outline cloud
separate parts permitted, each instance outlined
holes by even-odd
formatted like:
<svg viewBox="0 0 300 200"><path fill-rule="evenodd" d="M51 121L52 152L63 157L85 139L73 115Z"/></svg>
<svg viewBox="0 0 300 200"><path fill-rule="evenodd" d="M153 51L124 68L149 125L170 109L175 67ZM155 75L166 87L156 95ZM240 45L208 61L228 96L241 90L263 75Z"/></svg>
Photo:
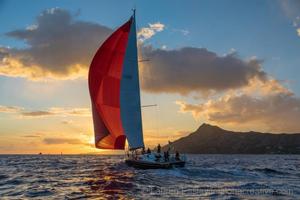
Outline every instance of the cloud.
<svg viewBox="0 0 300 200"><path fill-rule="evenodd" d="M196 104L191 104L181 101L176 102L180 107L180 111L184 113L191 113L196 120L201 118L212 123L223 125L232 125L236 127L248 126L252 127L261 127L265 130L276 132L300 132L300 126L299 122L300 116L300 98L295 96L294 94L283 87L277 81L270 81L265 84L266 86L262 87L261 91L255 94L246 90L227 94L217 99L212 99L204 103Z"/></svg>
<svg viewBox="0 0 300 200"><path fill-rule="evenodd" d="M56 144L70 144L74 145L83 144L83 142L81 140L73 138L44 138L43 141L44 143L49 145Z"/></svg>
<svg viewBox="0 0 300 200"><path fill-rule="evenodd" d="M39 79L47 77L65 79L79 77L85 75L92 57L101 44L112 31L111 29L98 24L76 20L75 16L65 10L57 8L53 8L42 12L36 19L35 23L32 24L23 29L15 30L7 33L8 36L25 42L28 45L23 49L0 47L0 75L19 77L23 77L31 79ZM219 92L246 87L254 80L258 80L264 82L269 79L267 74L263 71L260 60L254 58L247 60L243 60L238 57L235 51L222 56L203 48L186 47L179 49L166 49L166 45L159 49L155 49L150 46L143 46L142 44L141 49L145 57L151 61L142 63L141 78L142 89L147 92L162 93L175 93L183 95L187 95L194 92L204 94ZM31 110L14 111L25 117L68 116L90 116L90 110L55 108L43 110ZM141 29L138 34L141 40L145 40L151 38L155 33L165 30L165 25L159 22L155 23L150 23L148 26Z"/></svg>
<svg viewBox="0 0 300 200"><path fill-rule="evenodd" d="M15 113L20 112L23 108L15 106L6 106L0 105L0 113Z"/></svg>
<svg viewBox="0 0 300 200"><path fill-rule="evenodd" d="M162 44L161 49L166 50L167 49L167 45L163 45Z"/></svg>
<svg viewBox="0 0 300 200"><path fill-rule="evenodd" d="M34 134L32 135L24 135L20 137L31 138L38 138L42 136L39 134Z"/></svg>
<svg viewBox="0 0 300 200"><path fill-rule="evenodd" d="M75 123L71 120L62 120L62 122L60 123L67 125Z"/></svg>
<svg viewBox="0 0 300 200"><path fill-rule="evenodd" d="M38 117L57 116L65 117L68 116L89 117L91 116L91 113L90 108L72 108L54 107L43 110L33 110L31 111L27 109L21 107L15 106L6 106L0 105L0 113L9 113L16 114L20 115L24 117ZM68 122L64 121L65 125L67 123L71 123L73 122L69 120Z"/></svg>
<svg viewBox="0 0 300 200"><path fill-rule="evenodd" d="M298 0L285 0L283 1L279 1L282 9L286 16L292 20L293 25L296 29L298 36L300 36L300 1Z"/></svg>
<svg viewBox="0 0 300 200"><path fill-rule="evenodd" d="M14 77L21 77L33 80L38 80L46 78L63 79L73 79L81 77L86 77L88 68L93 57L96 51L107 37L112 33L113 29L94 23L76 20L76 17L66 10L58 8L54 8L43 11L40 15L36 17L35 23L28 26L23 29L14 30L6 33L6 36L26 42L26 47L20 49L16 48L0 47L0 75ZM149 23L147 27L141 29L138 33L139 40L144 41L155 35L156 33L164 30L165 25L159 22L155 23Z"/></svg>
<svg viewBox="0 0 300 200"><path fill-rule="evenodd" d="M165 25L159 22L153 24L149 23L148 26L148 27L141 28L138 32L137 34L139 41L143 42L144 41L151 38L152 37L158 32L160 32L164 30L165 26Z"/></svg>
<svg viewBox="0 0 300 200"><path fill-rule="evenodd" d="M69 138L53 137L47 137L42 140L44 144L49 145L60 145L64 144L73 145L81 145L89 147L93 147L93 148L95 147L94 144L92 144L84 140L82 140L75 138Z"/></svg>
<svg viewBox="0 0 300 200"><path fill-rule="evenodd" d="M24 41L28 47L22 48L23 49L0 47L0 75L24 77L32 79L45 78L43 77L62 78L73 78L79 77L86 73L88 67L94 54L101 44L112 31L110 28L93 23L75 20L73 16L68 11L58 8L44 10L36 19L35 24L31 25L24 29L16 30L6 33L7 36Z"/></svg>
<svg viewBox="0 0 300 200"><path fill-rule="evenodd" d="M247 86L251 80L255 78L264 81L267 79L267 74L262 70L261 61L254 58L246 61L238 58L236 54L228 54L224 56L220 56L204 48L199 48L187 47L175 50L154 49L150 46L142 48L146 57L150 59L150 62L143 63L142 74L142 87L145 91L157 93L165 92L166 93L178 93L184 95L186 95L192 92L199 92L222 91L229 89L234 89Z"/></svg>
<svg viewBox="0 0 300 200"><path fill-rule="evenodd" d="M91 112L89 108L68 108L54 107L47 110L28 111L19 113L23 116L28 117L37 117L54 116L72 116L87 117L91 116Z"/></svg>
<svg viewBox="0 0 300 200"><path fill-rule="evenodd" d="M158 32L163 31L165 27L165 25L159 22L153 24L149 23L149 27L153 30L157 31Z"/></svg>
<svg viewBox="0 0 300 200"><path fill-rule="evenodd" d="M185 36L189 35L190 33L190 31L186 29L173 29L174 32L178 32Z"/></svg>
<svg viewBox="0 0 300 200"><path fill-rule="evenodd" d="M45 116L51 115L55 114L48 111L28 111L26 112L21 112L21 115L24 116L36 117Z"/></svg>
<svg viewBox="0 0 300 200"><path fill-rule="evenodd" d="M33 79L53 78L60 79L69 79L81 77L86 77L87 69L94 54L101 44L112 31L111 29L98 24L76 20L75 16L65 10L58 8L54 8L43 11L37 18L35 22L25 28L12 31L7 33L7 36L24 41L27 46L23 49L0 47L0 75ZM199 92L206 93L214 91L222 91L246 86L252 78L257 77L261 80L265 79L266 75L261 66L261 61L254 59L246 61L239 59L234 52L224 56L220 56L215 53L203 48L186 47L181 49L173 50L165 49L166 45L159 49L155 49L151 47L146 47L142 45L141 49L145 57L150 59L150 62L145 62L141 74L142 89L148 92L156 92L177 93L186 95L192 92ZM148 26L141 29L138 34L140 40L145 40L151 38L155 33L165 30L165 25L159 22L155 23L150 23ZM23 116L35 115L44 116L51 113L29 113L25 112Z"/></svg>
<svg viewBox="0 0 300 200"><path fill-rule="evenodd" d="M9 56L9 54L5 48L2 48L0 45L0 61L2 61L5 57Z"/></svg>
<svg viewBox="0 0 300 200"><path fill-rule="evenodd" d="M54 107L49 109L50 112L56 114L56 115L71 116L78 116L87 117L91 116L91 112L90 108L64 108L58 107Z"/></svg>

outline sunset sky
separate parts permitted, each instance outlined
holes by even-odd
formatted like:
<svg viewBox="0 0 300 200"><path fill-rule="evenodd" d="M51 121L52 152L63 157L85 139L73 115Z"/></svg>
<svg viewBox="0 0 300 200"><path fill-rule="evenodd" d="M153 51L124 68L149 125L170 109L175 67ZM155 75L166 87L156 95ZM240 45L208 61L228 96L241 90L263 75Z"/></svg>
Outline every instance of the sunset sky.
<svg viewBox="0 0 300 200"><path fill-rule="evenodd" d="M141 105L155 104L159 106L142 109L145 144L152 147L158 143L164 144L192 132L204 122L220 126L226 129L242 131L287 132L300 132L300 67L300 1L259 0L245 1L231 0L223 1L215 0L191 1L168 0L164 1L70 0L21 1L13 0L0 0L0 153L80 153L103 152L94 148L93 127L87 81L87 71L93 55L107 37L119 26L129 19L134 6L137 10L137 21L139 48L139 57L151 60L140 63Z"/></svg>

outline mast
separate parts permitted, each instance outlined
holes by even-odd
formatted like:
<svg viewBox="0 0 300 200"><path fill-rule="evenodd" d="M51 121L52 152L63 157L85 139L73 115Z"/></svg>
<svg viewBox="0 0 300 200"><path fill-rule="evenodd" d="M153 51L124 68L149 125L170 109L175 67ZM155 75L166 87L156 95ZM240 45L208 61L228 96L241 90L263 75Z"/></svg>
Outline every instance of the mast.
<svg viewBox="0 0 300 200"><path fill-rule="evenodd" d="M133 12L133 18L135 19L136 10L135 6L132 10Z"/></svg>

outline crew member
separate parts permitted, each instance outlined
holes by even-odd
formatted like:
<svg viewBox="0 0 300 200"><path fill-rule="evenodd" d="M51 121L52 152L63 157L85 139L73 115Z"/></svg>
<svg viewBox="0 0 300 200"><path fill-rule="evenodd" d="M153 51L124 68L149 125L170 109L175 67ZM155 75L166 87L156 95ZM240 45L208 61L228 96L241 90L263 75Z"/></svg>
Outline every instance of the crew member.
<svg viewBox="0 0 300 200"><path fill-rule="evenodd" d="M169 161L169 152L167 151L168 152L164 152L164 159L165 163L167 161Z"/></svg>
<svg viewBox="0 0 300 200"><path fill-rule="evenodd" d="M178 151L176 151L175 156L175 160L179 161L180 160L180 156Z"/></svg>
<svg viewBox="0 0 300 200"><path fill-rule="evenodd" d="M166 161L166 152L163 152L164 158L165 163Z"/></svg>
<svg viewBox="0 0 300 200"><path fill-rule="evenodd" d="M157 153L161 154L160 153L161 151L161 147L160 144L158 144L157 149Z"/></svg>
<svg viewBox="0 0 300 200"><path fill-rule="evenodd" d="M145 154L145 147L143 147L142 150L141 154L142 152L142 155Z"/></svg>
<svg viewBox="0 0 300 200"><path fill-rule="evenodd" d="M149 147L147 150L147 154L151 154L151 151Z"/></svg>
<svg viewBox="0 0 300 200"><path fill-rule="evenodd" d="M168 162L169 160L169 149L166 153L166 156Z"/></svg>

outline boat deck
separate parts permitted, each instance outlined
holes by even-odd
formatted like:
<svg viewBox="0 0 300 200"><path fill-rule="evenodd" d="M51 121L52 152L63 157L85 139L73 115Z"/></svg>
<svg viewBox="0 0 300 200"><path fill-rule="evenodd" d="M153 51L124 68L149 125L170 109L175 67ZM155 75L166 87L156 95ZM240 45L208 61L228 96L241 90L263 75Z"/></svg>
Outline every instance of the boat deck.
<svg viewBox="0 0 300 200"><path fill-rule="evenodd" d="M184 167L185 165L185 159L183 158L179 159L181 160L176 160L175 158L171 156L169 160L167 161L161 158L159 159L152 154L144 154L146 155L142 155L134 157L128 157L125 161L127 165L137 168L142 169L169 169L175 167Z"/></svg>

